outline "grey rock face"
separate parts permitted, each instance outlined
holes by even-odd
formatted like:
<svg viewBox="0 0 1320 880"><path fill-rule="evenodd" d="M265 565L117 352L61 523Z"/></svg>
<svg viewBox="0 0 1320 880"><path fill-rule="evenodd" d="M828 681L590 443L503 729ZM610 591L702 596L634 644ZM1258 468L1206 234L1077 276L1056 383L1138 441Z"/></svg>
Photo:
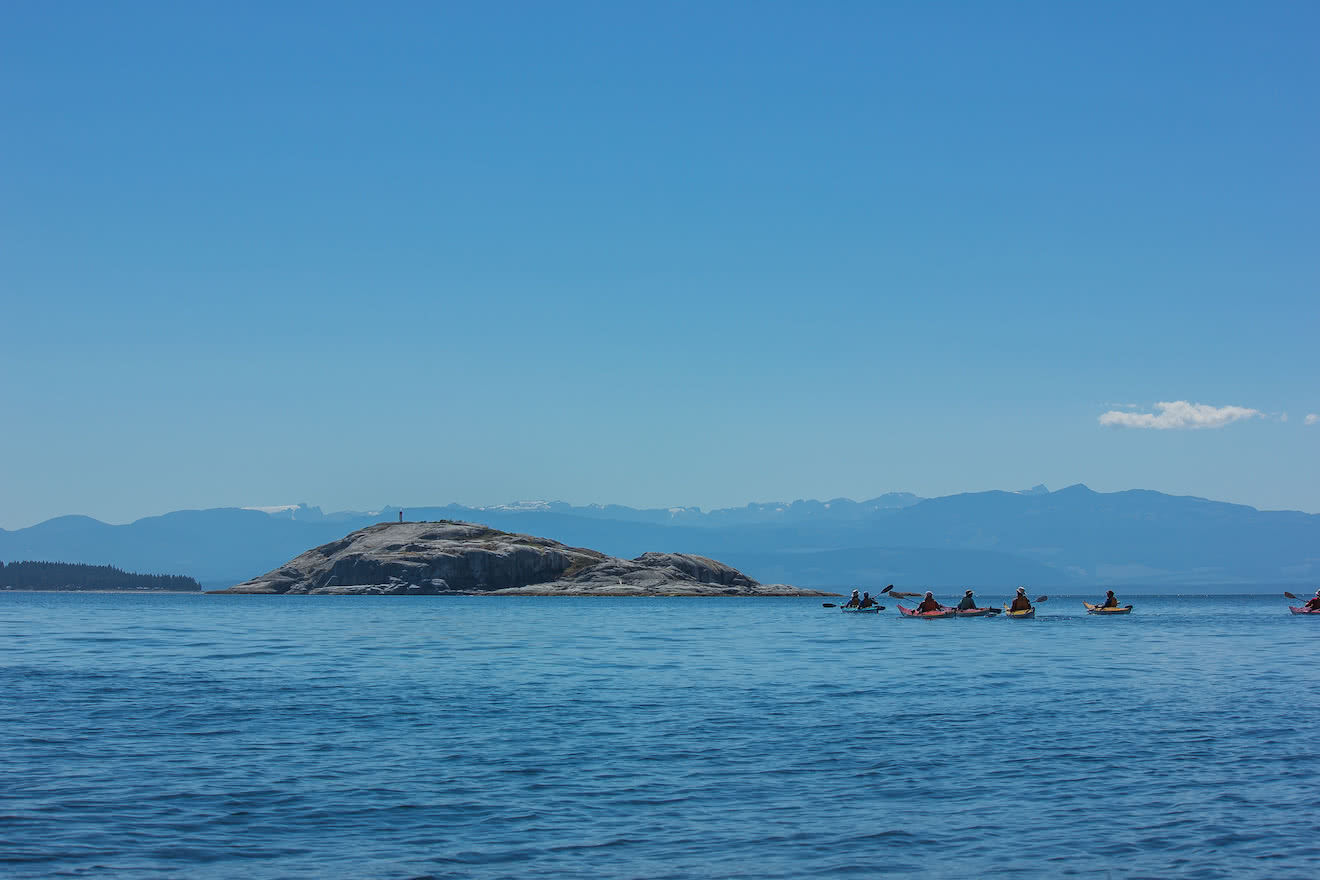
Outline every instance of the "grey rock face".
<svg viewBox="0 0 1320 880"><path fill-rule="evenodd" d="M634 561L644 565L670 567L684 573L702 583L738 587L757 587L758 583L732 567L706 557L686 554L647 552L638 557Z"/></svg>
<svg viewBox="0 0 1320 880"><path fill-rule="evenodd" d="M765 585L715 560L685 554L647 553L632 560L609 557L596 551L570 547L547 539L498 531L476 524L446 521L417 523L383 523L364 528L337 541L309 550L272 572L219 592L231 594L409 595L465 594L578 595L832 595L780 585Z"/></svg>

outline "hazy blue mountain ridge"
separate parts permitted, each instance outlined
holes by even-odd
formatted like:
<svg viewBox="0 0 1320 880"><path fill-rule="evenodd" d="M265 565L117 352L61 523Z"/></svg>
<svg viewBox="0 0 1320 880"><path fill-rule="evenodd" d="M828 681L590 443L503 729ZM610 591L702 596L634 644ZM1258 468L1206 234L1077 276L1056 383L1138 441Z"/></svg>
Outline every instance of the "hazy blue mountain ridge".
<svg viewBox="0 0 1320 880"><path fill-rule="evenodd" d="M616 505L575 506L560 502L531 502L482 508L453 505L405 508L408 520L456 519L483 523L499 530L532 534L626 558L650 551L696 553L736 566L759 580L815 587L906 585L989 586L1023 582L1044 585L1300 583L1320 577L1320 516L1292 511L1258 511L1251 507L1140 490L1100 494L1078 484L1052 493L1040 486L1021 492L981 492L925 499L899 492L860 503L848 500L775 502L704 512L696 508L638 510ZM176 512L115 526L82 516L59 517L25 529L0 532L0 559L78 562L193 575L207 587L227 586L271 569L302 552L375 522L397 520L399 510L326 512L304 505L272 513L232 508Z"/></svg>
<svg viewBox="0 0 1320 880"><path fill-rule="evenodd" d="M290 548L317 546L352 530L339 522L305 523L271 516L261 512L230 507L205 510L178 511L121 525L109 525L81 515L61 517L15 531L0 530L0 559L7 561L37 560L113 565L124 569L178 573L194 577L209 588L224 584L244 572L260 573L260 565L271 558L280 561L290 558Z"/></svg>
<svg viewBox="0 0 1320 880"><path fill-rule="evenodd" d="M911 493L896 492L859 502L842 497L823 502L814 500L754 502L743 507L714 509L707 512L698 507L639 509L618 505L573 505L563 502L530 502L482 507L471 507L455 504L438 507L403 508L408 518L434 514L438 517L469 518L473 516L529 514L560 514L590 519L702 527L723 527L739 525L788 523L858 519L880 510L894 510L914 505L925 499ZM396 517L400 507L386 507L379 513L383 518Z"/></svg>

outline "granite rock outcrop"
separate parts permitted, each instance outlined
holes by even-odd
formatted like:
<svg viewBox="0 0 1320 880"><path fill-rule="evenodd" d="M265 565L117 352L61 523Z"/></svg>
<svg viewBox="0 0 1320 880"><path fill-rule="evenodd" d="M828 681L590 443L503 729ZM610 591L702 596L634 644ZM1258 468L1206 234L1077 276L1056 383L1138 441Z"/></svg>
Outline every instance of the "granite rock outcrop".
<svg viewBox="0 0 1320 880"><path fill-rule="evenodd" d="M346 595L438 595L442 594L696 596L796 596L834 595L785 585L764 585L729 566L705 557L678 553L645 553L631 561L533 536L503 532L477 524L452 521L379 523L308 551L266 574L218 592L225 594Z"/></svg>

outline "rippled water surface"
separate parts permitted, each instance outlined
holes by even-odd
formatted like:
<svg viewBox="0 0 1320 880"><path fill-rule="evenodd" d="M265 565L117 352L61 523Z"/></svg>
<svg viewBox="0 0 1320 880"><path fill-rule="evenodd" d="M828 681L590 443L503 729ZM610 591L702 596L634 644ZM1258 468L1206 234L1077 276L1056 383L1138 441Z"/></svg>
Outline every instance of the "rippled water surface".
<svg viewBox="0 0 1320 880"><path fill-rule="evenodd" d="M1141 598L1130 618L1087 618L1076 599L1051 598L1036 620L915 621L841 614L815 600L140 596L0 593L0 875L15 877L358 878L815 877L823 876L1312 878L1320 876L1320 679L1316 666L1320 620L1290 617L1283 597Z"/></svg>

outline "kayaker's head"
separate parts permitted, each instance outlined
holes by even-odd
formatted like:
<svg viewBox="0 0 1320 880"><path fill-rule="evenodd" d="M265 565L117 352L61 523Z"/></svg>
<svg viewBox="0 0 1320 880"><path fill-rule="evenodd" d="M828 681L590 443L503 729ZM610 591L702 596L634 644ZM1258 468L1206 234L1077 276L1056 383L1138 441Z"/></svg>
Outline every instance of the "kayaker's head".
<svg viewBox="0 0 1320 880"><path fill-rule="evenodd" d="M862 594L864 598L869 598L870 596L869 592L865 592Z"/></svg>
<svg viewBox="0 0 1320 880"><path fill-rule="evenodd" d="M1316 594L1317 597L1320 597L1320 589L1317 589Z"/></svg>
<svg viewBox="0 0 1320 880"><path fill-rule="evenodd" d="M1111 597L1115 595L1113 590L1108 590L1106 595Z"/></svg>
<svg viewBox="0 0 1320 880"><path fill-rule="evenodd" d="M933 598L933 592L928 590L925 594L925 598Z"/></svg>
<svg viewBox="0 0 1320 880"><path fill-rule="evenodd" d="M859 592L858 590L853 590L852 592L852 596L858 596Z"/></svg>
<svg viewBox="0 0 1320 880"><path fill-rule="evenodd" d="M973 590L969 589L965 591L965 595L968 596L972 596L973 594Z"/></svg>
<svg viewBox="0 0 1320 880"><path fill-rule="evenodd" d="M1019 587L1016 592L1020 595L1025 595L1026 591L1024 587Z"/></svg>

